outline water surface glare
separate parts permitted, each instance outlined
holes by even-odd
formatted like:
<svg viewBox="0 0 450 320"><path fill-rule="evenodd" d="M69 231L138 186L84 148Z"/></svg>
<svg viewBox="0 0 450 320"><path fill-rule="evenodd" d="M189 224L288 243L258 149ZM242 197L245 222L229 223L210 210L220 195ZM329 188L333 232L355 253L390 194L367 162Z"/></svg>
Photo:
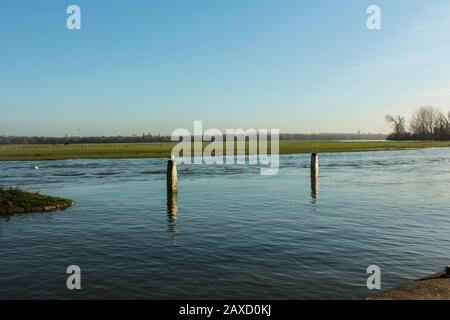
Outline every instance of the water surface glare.
<svg viewBox="0 0 450 320"><path fill-rule="evenodd" d="M284 155L280 157L280 170L277 176L260 176L258 167L245 165L221 166L179 165L179 196L167 202L165 179L166 159L83 160L10 162L0 162L0 184L74 199L77 205L66 211L0 217L0 298L141 298L156 299L215 298L288 299L363 298L372 292L366 288L366 268L373 264L380 266L382 273L382 288L386 289L439 270L450 262L450 148L400 151L320 154L320 181L318 195L311 194L309 155ZM82 291L69 291L66 287L66 267L73 264L80 265L82 272Z"/></svg>

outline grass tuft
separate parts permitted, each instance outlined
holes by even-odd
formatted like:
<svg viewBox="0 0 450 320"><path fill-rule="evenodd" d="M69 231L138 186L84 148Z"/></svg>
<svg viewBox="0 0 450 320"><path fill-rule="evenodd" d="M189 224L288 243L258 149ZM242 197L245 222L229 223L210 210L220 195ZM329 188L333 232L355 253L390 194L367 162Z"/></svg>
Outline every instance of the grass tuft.
<svg viewBox="0 0 450 320"><path fill-rule="evenodd" d="M72 200L48 196L37 193L31 193L15 188L4 188L0 187L0 214L5 215L19 213L36 212L53 211L59 209L64 209L69 207L74 204Z"/></svg>

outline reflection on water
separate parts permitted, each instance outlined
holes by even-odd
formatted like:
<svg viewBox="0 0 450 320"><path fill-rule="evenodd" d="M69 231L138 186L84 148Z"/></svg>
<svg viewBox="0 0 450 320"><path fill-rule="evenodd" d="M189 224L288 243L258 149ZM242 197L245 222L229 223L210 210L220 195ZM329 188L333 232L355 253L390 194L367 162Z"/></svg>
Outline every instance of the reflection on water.
<svg viewBox="0 0 450 320"><path fill-rule="evenodd" d="M315 202L318 200L319 196L319 175L318 173L314 175L312 173L311 178L311 193L312 201Z"/></svg>
<svg viewBox="0 0 450 320"><path fill-rule="evenodd" d="M75 199L75 206L65 211L49 213L0 217L0 298L55 298L242 299L363 298L371 293L366 286L366 268L374 263L382 268L382 286L386 289L439 270L448 263L450 242L450 148L420 150L321 154L320 201L319 197L319 177L311 179L309 154L280 156L280 171L276 176L261 176L259 166L219 165L179 165L179 193L167 197L166 177L167 159L133 159L0 162L0 184ZM76 292L70 291L65 287L66 267L74 263L86 271L82 286L89 289Z"/></svg>
<svg viewBox="0 0 450 320"><path fill-rule="evenodd" d="M316 153L312 153L311 156L311 162L310 166L311 176L311 191L312 201L314 204L317 200L319 196L319 155Z"/></svg>
<svg viewBox="0 0 450 320"><path fill-rule="evenodd" d="M167 205L168 225L168 230L173 233L176 233L176 226L178 210L178 206L177 201L178 193L167 192Z"/></svg>

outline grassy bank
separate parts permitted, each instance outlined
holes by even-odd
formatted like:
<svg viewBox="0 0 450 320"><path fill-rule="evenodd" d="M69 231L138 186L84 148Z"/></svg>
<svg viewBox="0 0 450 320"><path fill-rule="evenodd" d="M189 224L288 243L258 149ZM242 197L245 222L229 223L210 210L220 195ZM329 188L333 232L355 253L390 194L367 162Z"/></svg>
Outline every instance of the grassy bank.
<svg viewBox="0 0 450 320"><path fill-rule="evenodd" d="M70 159L132 158L161 158L170 156L174 143L153 143L151 144L101 144L79 145L6 145L0 146L0 161L17 160L47 160ZM310 153L313 152L342 152L359 151L392 150L421 148L438 147L450 147L450 141L358 141L280 141L280 154Z"/></svg>
<svg viewBox="0 0 450 320"><path fill-rule="evenodd" d="M430 276L407 283L395 288L374 294L367 298L369 300L450 300L450 267L446 267L445 269Z"/></svg>
<svg viewBox="0 0 450 320"><path fill-rule="evenodd" d="M72 205L73 201L69 199L65 199L43 195L36 193L31 193L23 191L19 189L5 188L0 188L0 215L4 215L20 213L52 211L59 209L64 209Z"/></svg>

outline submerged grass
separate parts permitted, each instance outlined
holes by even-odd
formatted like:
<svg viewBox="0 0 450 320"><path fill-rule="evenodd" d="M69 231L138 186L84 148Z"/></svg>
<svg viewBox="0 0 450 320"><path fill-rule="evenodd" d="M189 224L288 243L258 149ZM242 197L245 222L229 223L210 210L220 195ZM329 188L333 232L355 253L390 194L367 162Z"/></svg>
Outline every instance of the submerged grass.
<svg viewBox="0 0 450 320"><path fill-rule="evenodd" d="M4 215L18 213L50 211L67 208L73 204L73 200L48 196L37 193L31 193L15 188L0 188L0 215Z"/></svg>
<svg viewBox="0 0 450 320"><path fill-rule="evenodd" d="M0 146L0 161L31 160L52 160L75 159L103 159L126 158L163 158L170 157L172 149L176 143L150 143L148 144L100 144L78 145L8 145ZM362 151L394 150L439 147L450 147L450 141L280 141L280 154L310 153L313 152L339 152Z"/></svg>

